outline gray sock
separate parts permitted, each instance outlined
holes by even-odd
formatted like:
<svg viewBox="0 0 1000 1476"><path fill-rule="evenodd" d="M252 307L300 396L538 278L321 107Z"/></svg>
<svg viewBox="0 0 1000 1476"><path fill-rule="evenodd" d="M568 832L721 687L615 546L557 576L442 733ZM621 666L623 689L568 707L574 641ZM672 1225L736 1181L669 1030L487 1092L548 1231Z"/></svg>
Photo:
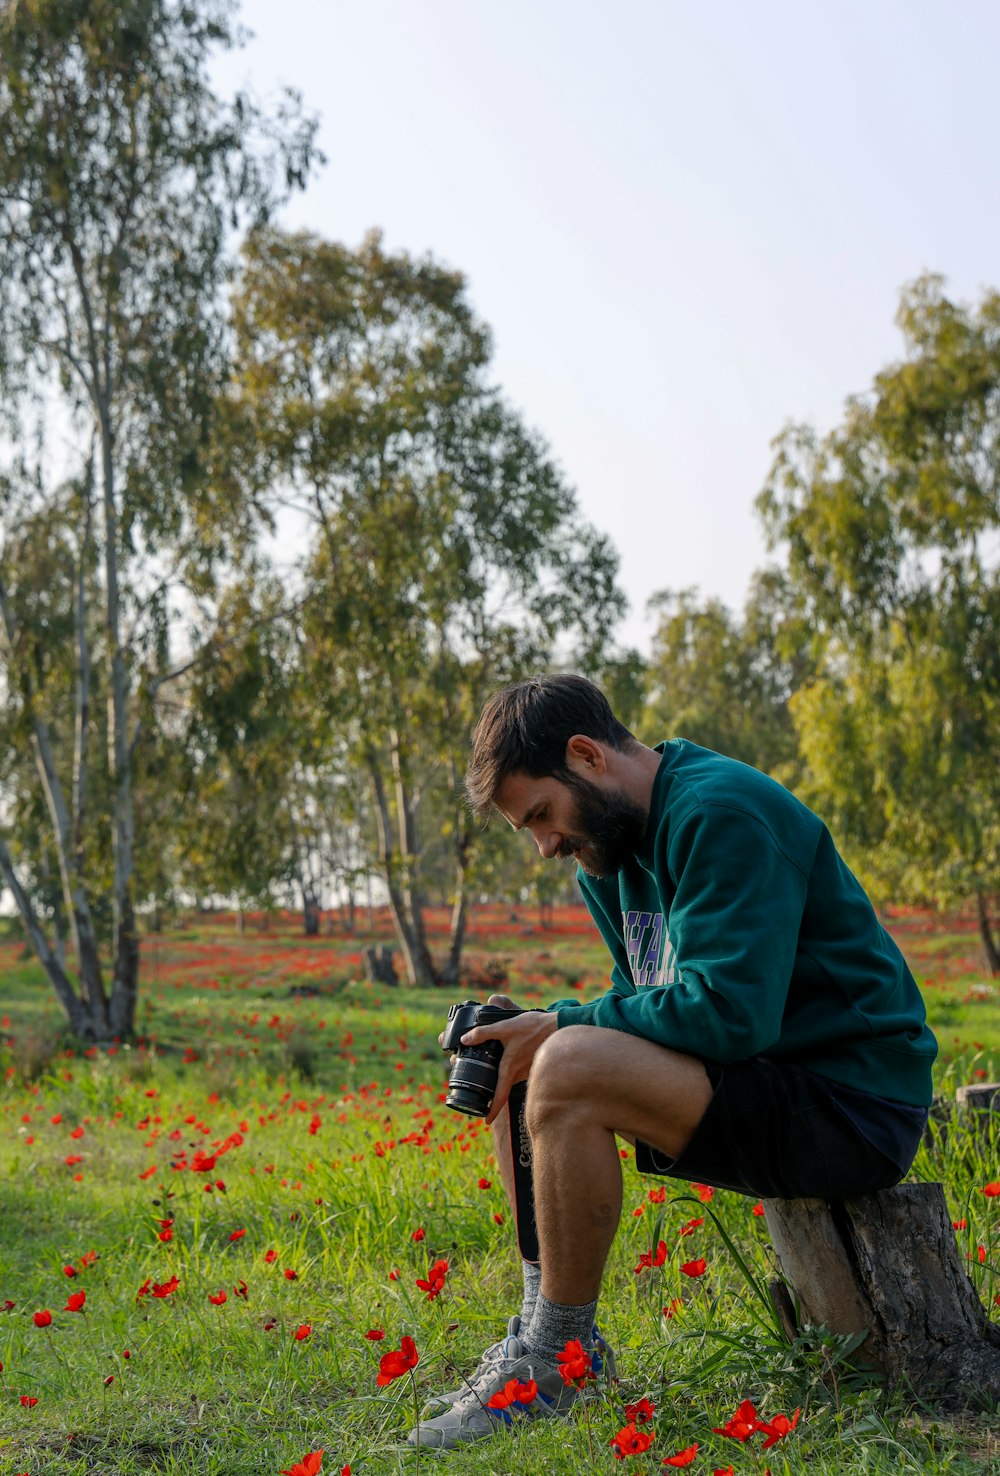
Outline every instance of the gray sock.
<svg viewBox="0 0 1000 1476"><path fill-rule="evenodd" d="M592 1344L592 1334L597 1304L597 1299L582 1305L570 1305L551 1302L539 1291L528 1328L522 1324L519 1336L528 1351L535 1353L555 1364L557 1353L562 1352L568 1340L577 1339L588 1349Z"/></svg>
<svg viewBox="0 0 1000 1476"><path fill-rule="evenodd" d="M523 1300L520 1315L522 1333L529 1323L534 1310L540 1289L541 1271L538 1264L522 1260L523 1288Z"/></svg>

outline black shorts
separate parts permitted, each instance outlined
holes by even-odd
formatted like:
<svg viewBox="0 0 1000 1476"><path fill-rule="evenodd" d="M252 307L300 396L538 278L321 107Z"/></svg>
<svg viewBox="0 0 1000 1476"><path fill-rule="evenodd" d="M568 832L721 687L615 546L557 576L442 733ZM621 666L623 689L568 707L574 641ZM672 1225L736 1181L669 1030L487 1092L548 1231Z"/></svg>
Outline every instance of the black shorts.
<svg viewBox="0 0 1000 1476"><path fill-rule="evenodd" d="M919 1145L926 1114L846 1087L801 1066L776 1063L762 1056L724 1066L704 1063L714 1090L710 1104L687 1146L676 1159L642 1142L636 1142L636 1165L640 1172L668 1176L760 1197L847 1199L893 1186L903 1178ZM858 1101L867 1102L884 1118L898 1147L893 1160L873 1145L857 1127Z"/></svg>

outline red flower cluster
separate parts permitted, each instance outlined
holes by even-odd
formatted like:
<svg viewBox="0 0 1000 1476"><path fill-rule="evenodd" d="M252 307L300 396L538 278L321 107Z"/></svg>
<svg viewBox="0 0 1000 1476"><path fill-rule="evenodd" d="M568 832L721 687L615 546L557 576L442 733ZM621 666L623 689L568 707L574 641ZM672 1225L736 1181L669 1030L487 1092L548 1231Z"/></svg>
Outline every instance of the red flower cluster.
<svg viewBox="0 0 1000 1476"><path fill-rule="evenodd" d="M581 1389L595 1378L591 1354L584 1349L579 1339L570 1339L557 1357L560 1376L565 1384Z"/></svg>
<svg viewBox="0 0 1000 1476"><path fill-rule="evenodd" d="M714 1428L713 1432L744 1443L759 1432L766 1436L761 1448L766 1450L788 1435L796 1427L801 1410L797 1408L791 1418L783 1414L779 1414L769 1421L760 1416L752 1402L745 1399L723 1427Z"/></svg>

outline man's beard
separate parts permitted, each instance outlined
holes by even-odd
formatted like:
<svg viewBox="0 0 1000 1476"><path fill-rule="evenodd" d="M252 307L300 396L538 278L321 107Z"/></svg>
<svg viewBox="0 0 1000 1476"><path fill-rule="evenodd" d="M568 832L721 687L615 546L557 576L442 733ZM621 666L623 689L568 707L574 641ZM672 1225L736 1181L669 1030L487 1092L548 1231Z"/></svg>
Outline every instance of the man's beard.
<svg viewBox="0 0 1000 1476"><path fill-rule="evenodd" d="M643 838L648 821L648 813L619 789L607 791L573 774L559 777L576 795L576 806L572 821L573 833L565 838L556 854L562 858L574 857L586 874L597 878L613 875L619 871L628 856L634 853Z"/></svg>

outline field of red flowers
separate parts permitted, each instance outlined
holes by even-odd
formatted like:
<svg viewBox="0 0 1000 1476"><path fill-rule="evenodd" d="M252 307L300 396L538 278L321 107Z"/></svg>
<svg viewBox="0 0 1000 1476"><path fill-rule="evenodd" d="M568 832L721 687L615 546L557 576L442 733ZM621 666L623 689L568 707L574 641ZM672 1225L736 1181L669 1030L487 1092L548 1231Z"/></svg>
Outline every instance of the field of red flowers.
<svg viewBox="0 0 1000 1476"><path fill-rule="evenodd" d="M486 1131L443 1107L443 1061L435 1040L450 995L366 984L360 977L361 949L371 936L388 937L385 918L351 935L334 916L317 938L305 939L295 917L235 918L195 916L144 942L140 1043L77 1053L58 1035L55 1002L16 941L0 942L3 1232L0 1242L0 1470L33 1476L199 1472L199 1476L411 1471L417 1453L401 1450L415 1399L456 1383L519 1305L520 1270ZM495 1442L447 1458L454 1473L665 1469L723 1472L982 1470L993 1442L990 1421L933 1422L849 1371L835 1342L788 1345L762 1291L771 1267L766 1229L755 1205L733 1194L639 1179L623 1147L626 1208L607 1274L600 1320L619 1355L619 1384L595 1387L579 1418L526 1428L534 1399L527 1384L502 1392ZM993 1071L1000 1048L1000 1013L978 963L972 920L906 913L889 920L923 984L942 1044L941 1091ZM603 954L581 909L560 911L545 928L534 914L498 909L476 916L470 938L466 991L478 996L499 982L527 1003L602 988ZM983 1302L994 1308L1000 1288L1000 1166L995 1143L955 1135L921 1151L914 1172L944 1182L960 1245ZM564 1364L569 1377L589 1381L570 1347Z"/></svg>

